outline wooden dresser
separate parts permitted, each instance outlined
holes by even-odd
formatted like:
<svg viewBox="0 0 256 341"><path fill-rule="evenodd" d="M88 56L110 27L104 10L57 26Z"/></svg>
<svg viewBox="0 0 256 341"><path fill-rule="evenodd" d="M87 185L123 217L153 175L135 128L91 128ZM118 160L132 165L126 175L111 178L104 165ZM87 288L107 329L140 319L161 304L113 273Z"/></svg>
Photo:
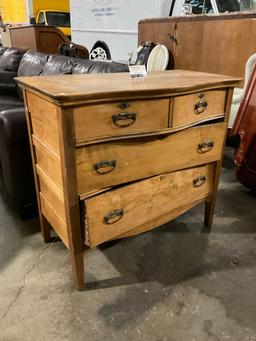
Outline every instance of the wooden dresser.
<svg viewBox="0 0 256 341"><path fill-rule="evenodd" d="M43 77L22 77L17 80L23 88L27 111L27 118L40 213L42 233L45 241L49 241L52 227L69 250L72 263L76 286L80 289L84 287L84 275L83 252L88 247L93 247L110 240L138 234L159 226L185 212L200 202L205 201L205 225L211 226L216 197L233 88L238 82L236 78L188 71L175 70L151 73L144 79L130 79L128 74L71 75Z"/></svg>

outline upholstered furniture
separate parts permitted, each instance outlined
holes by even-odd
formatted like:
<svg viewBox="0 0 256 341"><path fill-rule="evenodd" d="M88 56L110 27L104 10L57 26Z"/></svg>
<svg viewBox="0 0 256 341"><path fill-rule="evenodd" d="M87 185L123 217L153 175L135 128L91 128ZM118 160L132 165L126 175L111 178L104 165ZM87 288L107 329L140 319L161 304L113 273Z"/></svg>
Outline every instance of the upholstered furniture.
<svg viewBox="0 0 256 341"><path fill-rule="evenodd" d="M145 78L132 80L128 74L88 75L72 75L51 77L19 77L18 81L23 87L26 101L29 132L40 214L42 233L45 241L50 241L52 227L68 248L71 259L76 286L81 290L84 286L84 273L83 252L86 247L93 247L109 240L131 236L154 228L176 217L200 202L205 202L205 225L211 227L221 167L222 156L233 89L237 82L233 77L184 71L172 71L152 72Z"/></svg>
<svg viewBox="0 0 256 341"><path fill-rule="evenodd" d="M24 107L22 93L18 88L14 76L30 76L51 75L50 80L54 82L55 75L62 74L69 74L92 73L118 72L127 71L127 67L121 64L105 62L99 62L81 59L71 58L64 56L46 54L34 51L29 51L24 54L25 51L17 49L0 49L1 56L0 57L0 150L1 176L7 196L15 208L23 219L36 215L36 198L31 160L29 149L29 145Z"/></svg>
<svg viewBox="0 0 256 341"><path fill-rule="evenodd" d="M247 62L245 67L244 82L243 88L235 88L232 100L231 112L230 113L229 125L228 125L230 129L232 128L238 112L239 108L240 105L243 99L245 92L247 88L248 82L252 74L256 60L256 53L251 56L250 57Z"/></svg>

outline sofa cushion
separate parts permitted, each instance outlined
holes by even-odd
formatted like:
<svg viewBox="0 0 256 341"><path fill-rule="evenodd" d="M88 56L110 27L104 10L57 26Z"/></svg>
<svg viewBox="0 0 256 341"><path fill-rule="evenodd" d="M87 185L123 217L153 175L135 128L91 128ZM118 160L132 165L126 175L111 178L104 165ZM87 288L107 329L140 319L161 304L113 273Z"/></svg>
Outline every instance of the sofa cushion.
<svg viewBox="0 0 256 341"><path fill-rule="evenodd" d="M0 70L4 71L8 71L17 72L21 59L25 52L25 50L16 48L7 48L3 53L0 58Z"/></svg>
<svg viewBox="0 0 256 341"><path fill-rule="evenodd" d="M67 74L71 74L73 69L78 63L79 59L74 58L61 55L50 55L48 60L44 67L44 69L42 75L46 75L44 76L50 75Z"/></svg>
<svg viewBox="0 0 256 341"><path fill-rule="evenodd" d="M20 63L18 70L18 76L38 76L42 74L43 72L44 67L48 60L49 56L48 54L42 53L35 51L29 51L24 54L24 55Z"/></svg>
<svg viewBox="0 0 256 341"><path fill-rule="evenodd" d="M102 73L121 72L128 72L128 66L125 64L118 63L112 62L101 61L81 60L73 69L73 74L77 74L96 73Z"/></svg>

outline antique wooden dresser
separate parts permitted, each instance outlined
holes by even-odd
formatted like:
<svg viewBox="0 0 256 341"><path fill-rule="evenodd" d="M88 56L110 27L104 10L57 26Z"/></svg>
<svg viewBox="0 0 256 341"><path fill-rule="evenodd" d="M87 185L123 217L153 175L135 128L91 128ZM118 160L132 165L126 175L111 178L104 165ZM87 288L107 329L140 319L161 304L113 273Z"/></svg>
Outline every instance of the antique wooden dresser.
<svg viewBox="0 0 256 341"><path fill-rule="evenodd" d="M130 79L129 74L72 75L43 77L22 77L17 80L23 88L27 112L27 118L40 213L42 233L45 241L49 241L52 227L68 249L70 254L76 286L80 289L84 287L84 272L83 253L86 248L93 247L110 240L138 234L159 226L185 212L200 202L205 201L205 225L211 226L219 178L233 88L239 80L231 77L188 71L175 70L162 72L153 72L143 79Z"/></svg>

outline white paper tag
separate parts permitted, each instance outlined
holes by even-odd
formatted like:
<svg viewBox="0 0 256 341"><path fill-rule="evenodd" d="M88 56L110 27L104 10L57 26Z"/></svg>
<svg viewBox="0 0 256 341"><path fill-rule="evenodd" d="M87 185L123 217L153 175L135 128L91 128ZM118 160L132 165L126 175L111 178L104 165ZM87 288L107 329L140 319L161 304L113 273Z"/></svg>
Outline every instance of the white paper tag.
<svg viewBox="0 0 256 341"><path fill-rule="evenodd" d="M129 70L131 79L132 78L139 78L146 77L147 75L147 73L145 65L129 65Z"/></svg>

